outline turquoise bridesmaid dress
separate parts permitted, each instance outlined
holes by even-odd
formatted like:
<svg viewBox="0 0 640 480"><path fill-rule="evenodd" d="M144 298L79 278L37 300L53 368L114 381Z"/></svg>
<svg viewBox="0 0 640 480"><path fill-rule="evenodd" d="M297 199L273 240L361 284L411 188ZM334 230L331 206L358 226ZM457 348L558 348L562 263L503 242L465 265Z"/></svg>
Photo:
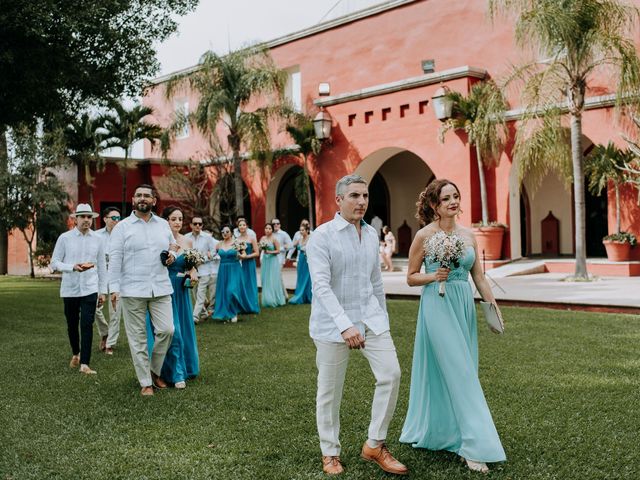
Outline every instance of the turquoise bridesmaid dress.
<svg viewBox="0 0 640 480"><path fill-rule="evenodd" d="M310 274L305 249L299 245L297 247L298 252L297 261L297 277L295 293L289 301L290 304L310 304L312 300L312 288Z"/></svg>
<svg viewBox="0 0 640 480"><path fill-rule="evenodd" d="M177 275L185 271L186 267L183 255L181 253L172 264L168 266L169 277L173 287L172 299L174 334L163 364L161 376L164 380L173 383L196 377L199 373L199 358L189 290L183 286L184 277ZM150 320L149 314L147 314L147 337L149 353L153 348L154 342L153 327Z"/></svg>
<svg viewBox="0 0 640 480"><path fill-rule="evenodd" d="M286 297L281 276L281 266L279 260L278 255L264 253L261 262L261 282L262 292L261 305L264 307L274 307L281 306L286 304ZM266 248L270 251L275 251L275 246L270 242Z"/></svg>
<svg viewBox="0 0 640 480"><path fill-rule="evenodd" d="M256 262L254 258L241 260L242 276L240 286L240 313L258 314L260 311L257 282ZM251 243L247 243L246 254L250 255L253 251L253 247Z"/></svg>
<svg viewBox="0 0 640 480"><path fill-rule="evenodd" d="M214 312L212 316L213 320L224 321L229 320L237 316L241 310L240 305L242 270L240 263L237 257L237 251L232 248L227 250L219 249L220 262L216 287L216 296Z"/></svg>
<svg viewBox="0 0 640 480"><path fill-rule="evenodd" d="M446 285L445 297L438 296L438 282L430 283L423 288L418 316L411 377L409 405L400 440L417 448L451 451L467 459L482 462L498 462L507 460L495 427L478 378L478 357L476 311L468 274L475 260L474 248L468 247L459 267L451 270ZM429 263L425 260L426 271L430 273L437 271L439 263Z"/></svg>

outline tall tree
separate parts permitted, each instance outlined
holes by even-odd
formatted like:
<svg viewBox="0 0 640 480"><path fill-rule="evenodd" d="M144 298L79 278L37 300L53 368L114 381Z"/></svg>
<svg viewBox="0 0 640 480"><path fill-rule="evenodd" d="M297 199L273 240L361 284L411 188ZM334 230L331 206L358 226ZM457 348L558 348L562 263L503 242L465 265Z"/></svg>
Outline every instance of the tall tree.
<svg viewBox="0 0 640 480"><path fill-rule="evenodd" d="M489 168L497 163L507 136L507 130L504 118L504 113L507 107L507 103L502 92L493 81L487 80L473 84L467 96L455 91L446 94L453 102L452 118L446 121L442 126L439 133L441 141L444 141L444 136L448 130L462 130L466 132L469 144L475 147L479 176L481 198L482 226L489 226L488 204L486 184L484 172L485 167Z"/></svg>
<svg viewBox="0 0 640 480"><path fill-rule="evenodd" d="M61 144L56 137L57 133L49 132L41 133L34 126L22 125L11 130L11 154L8 159L8 168L0 176L0 187L6 194L0 197L0 217L8 230L17 229L21 232L28 247L31 277L35 277L34 262L39 217L46 208L50 215L52 209L60 211L65 208L67 194L63 186L52 170L61 164Z"/></svg>
<svg viewBox="0 0 640 480"><path fill-rule="evenodd" d="M171 132L181 131L186 121L194 125L206 136L214 149L220 151L227 150L222 146L226 143L231 152L233 166L235 206L236 216L244 216L243 195L243 182L241 172L243 150L251 153L254 159L265 157L264 153L271 150L269 121L285 115L290 111L283 102L286 72L278 68L273 61L268 51L260 47L247 47L230 53L224 56L220 56L211 51L204 53L197 71L175 76L166 83L166 97L171 98L178 90L188 87L199 95L198 107L184 118L178 117ZM226 142L221 141L218 129L222 125L226 134ZM164 144L164 151L169 149L171 137Z"/></svg>
<svg viewBox="0 0 640 480"><path fill-rule="evenodd" d="M157 125L146 121L145 118L153 113L153 108L140 105L135 105L130 108L125 107L122 103L116 102L111 105L114 112L104 115L104 125L108 132L105 145L111 148L116 147L124 150L124 158L121 165L122 185L122 213L124 216L126 211L127 191L127 178L128 160L131 153L132 146L136 141L147 139L153 144L162 136L162 129Z"/></svg>
<svg viewBox="0 0 640 480"><path fill-rule="evenodd" d="M584 176L584 159L582 141L582 119L587 91L594 76L599 74L615 83L616 105L621 108L629 97L640 93L640 63L633 40L634 31L639 15L637 7L614 0L489 0L489 12L494 19L501 13L514 14L516 18L515 35L517 44L523 48L532 50L537 56L536 60L516 69L513 77L522 80L522 101L526 110L522 120L524 127L518 130L514 154L516 161L528 162L527 152L540 152L539 148L531 149L527 144L531 138L542 139L562 136L552 134L548 129L563 129L561 116L568 115L570 126L571 159L574 195L575 241L576 264L574 276L578 279L588 279L586 259ZM548 132L541 136L536 134L540 128L547 128ZM548 144L538 144L542 148L558 148ZM545 155L538 155L537 161L545 162ZM535 123L533 129L526 126L531 120Z"/></svg>
<svg viewBox="0 0 640 480"><path fill-rule="evenodd" d="M297 115L294 122L287 125L286 129L298 148L296 152L303 162L303 172L297 184L301 185L305 193L306 197L305 201L301 202L303 206L308 206L308 219L313 229L315 214L315 207L312 196L309 172L309 161L312 156L317 156L321 149L322 145L321 141L317 139L312 119L304 115Z"/></svg>
<svg viewBox="0 0 640 480"><path fill-rule="evenodd" d="M69 158L78 169L78 171L83 173L85 182L89 192L89 200L92 208L95 208L93 196L94 186L94 178L91 172L92 167L98 171L102 170L104 166L104 158L99 154L106 149L105 139L106 133L104 116L96 116L92 117L88 113L84 113L80 117L72 118L66 125L64 129L64 138Z"/></svg>

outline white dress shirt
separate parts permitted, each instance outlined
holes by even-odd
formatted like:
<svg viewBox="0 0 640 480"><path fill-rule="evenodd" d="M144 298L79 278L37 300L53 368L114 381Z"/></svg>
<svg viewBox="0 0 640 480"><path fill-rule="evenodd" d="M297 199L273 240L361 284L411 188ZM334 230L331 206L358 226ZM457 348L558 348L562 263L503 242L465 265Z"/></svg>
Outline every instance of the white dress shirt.
<svg viewBox="0 0 640 480"><path fill-rule="evenodd" d="M306 250L312 283L313 292L310 322L310 336L315 340L344 342L341 333L353 326L357 327L361 334L365 336L365 324L376 336L389 330L389 321L387 312L378 252L379 243L375 230L365 222L361 222L361 239L354 225L346 221L337 213L334 219L320 226L310 235Z"/></svg>
<svg viewBox="0 0 640 480"><path fill-rule="evenodd" d="M257 240L257 236L255 232L250 228L248 226L246 232L248 236L253 238ZM236 238L242 235L237 227L233 229L233 236Z"/></svg>
<svg viewBox="0 0 640 480"><path fill-rule="evenodd" d="M172 294L173 290L169 277L167 268L161 263L160 254L163 250L169 250L170 244L176 243L167 221L153 214L147 223L133 212L130 216L120 222L113 228L109 243L109 292L119 292L121 297L151 298Z"/></svg>
<svg viewBox="0 0 640 480"><path fill-rule="evenodd" d="M94 232L96 233L95 234L99 236L102 240L107 264L107 269L108 267L108 258L109 246L110 232L107 231L106 227L104 227Z"/></svg>
<svg viewBox="0 0 640 480"><path fill-rule="evenodd" d="M76 228L64 233L57 239L50 265L51 270L63 272L60 290L60 297L81 297L96 293L107 294L107 275L104 248L101 237L91 230L83 234ZM93 263L96 267L80 272L72 270L77 263Z"/></svg>
<svg viewBox="0 0 640 480"><path fill-rule="evenodd" d="M285 262L286 254L290 250L292 246L292 242L291 238L288 233L281 229L278 231L274 230L273 234L277 239L280 245L280 251L278 255L279 260L282 266Z"/></svg>
<svg viewBox="0 0 640 480"><path fill-rule="evenodd" d="M197 267L198 274L199 276L212 275L217 275L220 258L217 253L216 246L219 242L210 233L202 232L197 236L190 232L184 236L192 240L193 248L202 253L205 259L205 262ZM211 260L209 257L210 254Z"/></svg>

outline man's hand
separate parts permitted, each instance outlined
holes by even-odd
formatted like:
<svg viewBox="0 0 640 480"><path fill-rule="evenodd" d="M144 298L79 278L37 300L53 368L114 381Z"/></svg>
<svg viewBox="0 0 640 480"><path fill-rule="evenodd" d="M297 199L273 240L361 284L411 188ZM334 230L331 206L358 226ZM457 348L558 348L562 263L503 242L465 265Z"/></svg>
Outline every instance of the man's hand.
<svg viewBox="0 0 640 480"><path fill-rule="evenodd" d="M101 294L98 296L98 300L97 305L98 307L102 307L106 299L106 295L105 294Z"/></svg>
<svg viewBox="0 0 640 480"><path fill-rule="evenodd" d="M82 272L89 269L94 267L94 264L89 262L84 262L86 263L79 263L74 265L73 270L78 272Z"/></svg>
<svg viewBox="0 0 640 480"><path fill-rule="evenodd" d="M172 264L175 260L175 256L170 254L169 254L166 260L165 265L168 266Z"/></svg>
<svg viewBox="0 0 640 480"><path fill-rule="evenodd" d="M365 340L364 338L356 327L351 327L341 333L342 336L345 342L350 349L356 349L365 348Z"/></svg>
<svg viewBox="0 0 640 480"><path fill-rule="evenodd" d="M118 292L115 292L111 293L111 301L113 309L115 310L117 306L117 303L119 299L119 294Z"/></svg>

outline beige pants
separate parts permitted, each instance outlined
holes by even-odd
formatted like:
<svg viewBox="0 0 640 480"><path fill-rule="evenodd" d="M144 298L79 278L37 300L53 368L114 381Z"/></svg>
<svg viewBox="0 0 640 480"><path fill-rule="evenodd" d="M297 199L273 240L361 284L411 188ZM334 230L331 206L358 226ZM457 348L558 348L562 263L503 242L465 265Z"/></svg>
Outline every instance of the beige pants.
<svg viewBox="0 0 640 480"><path fill-rule="evenodd" d="M121 297L122 312L129 345L134 366L141 387L152 386L151 372L160 375L161 369L174 332L172 303L170 294L165 296L151 298ZM146 316L148 310L154 329L155 341L150 360L149 358L147 339Z"/></svg>
<svg viewBox="0 0 640 480"><path fill-rule="evenodd" d="M106 347L110 348L116 345L119 336L120 328L120 321L122 317L121 302L118 302L115 311L110 300L110 295L106 296L105 304L96 308L95 318L99 334L102 337L107 336ZM108 305L109 319L106 318L103 310L106 303Z"/></svg>
<svg viewBox="0 0 640 480"><path fill-rule="evenodd" d="M318 372L316 406L316 417L322 455L329 456L339 455L341 450L339 439L340 423L340 408L350 349L343 343L314 340L317 349L316 362ZM386 440L387 431L396 405L401 374L394 344L389 331L376 335L366 327L365 334L365 348L360 351L368 361L376 381L371 413L371 419L368 431L368 438L375 440Z"/></svg>
<svg viewBox="0 0 640 480"><path fill-rule="evenodd" d="M198 321L200 316L203 312L206 313L205 307L205 303L208 303L210 309L212 309L214 304L216 290L217 274L213 274L211 275L204 275L199 277L195 295L195 304L193 310L193 321Z"/></svg>

